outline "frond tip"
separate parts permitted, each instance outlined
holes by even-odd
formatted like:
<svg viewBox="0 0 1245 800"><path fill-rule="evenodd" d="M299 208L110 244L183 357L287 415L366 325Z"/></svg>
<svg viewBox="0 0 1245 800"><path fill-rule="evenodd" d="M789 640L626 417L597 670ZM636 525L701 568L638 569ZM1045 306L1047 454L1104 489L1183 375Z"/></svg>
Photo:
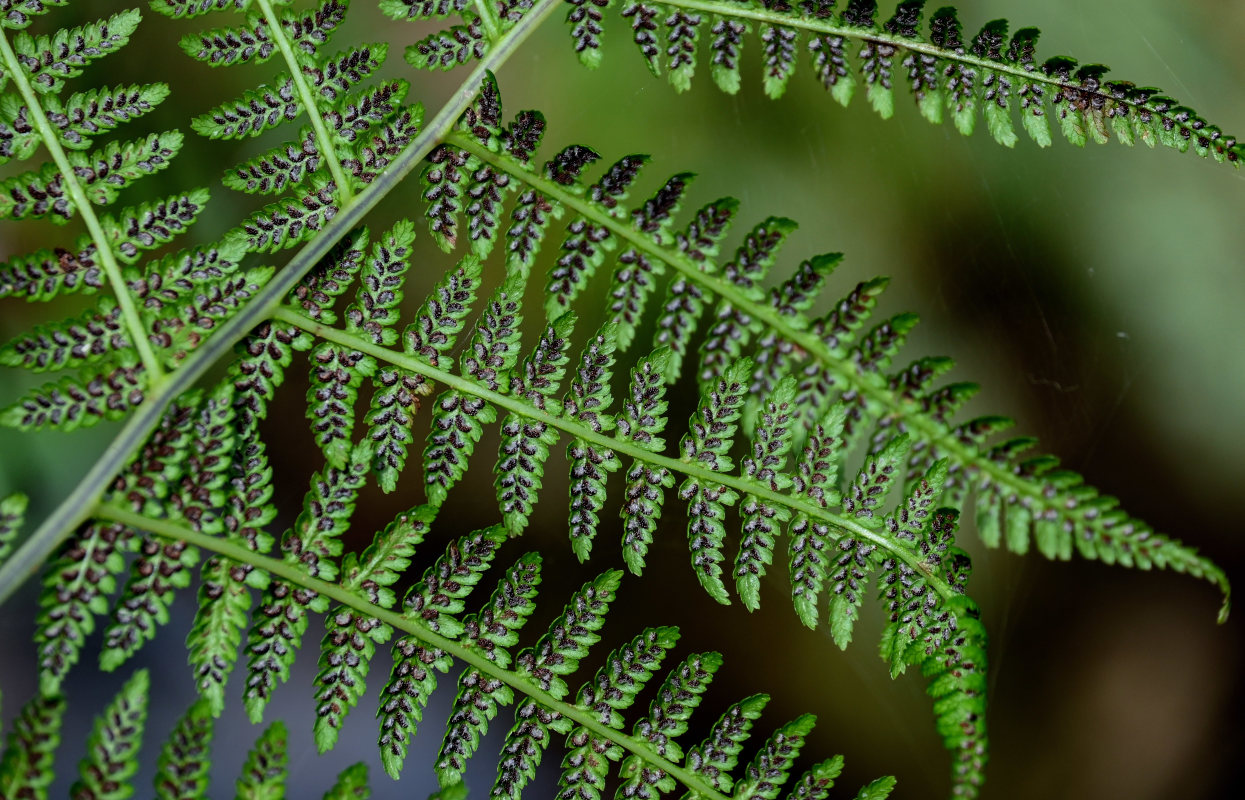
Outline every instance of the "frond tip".
<svg viewBox="0 0 1245 800"><path fill-rule="evenodd" d="M724 91L735 94L741 86L740 63L745 35L755 30L760 42L764 92L774 98L782 96L804 50L815 77L838 103L847 105L860 88L883 119L893 116L895 85L907 85L922 116L936 124L948 118L963 135L970 135L982 118L995 141L1012 148L1017 141L1015 114L1027 134L1040 146L1050 145L1052 118L1068 141L1081 147L1089 141L1158 144L1239 166L1245 145L1157 89L1107 78L1108 67L1058 56L1039 63L1035 54L1038 29L1020 28L1009 39L1006 20L991 20L975 36L967 37L954 8L940 7L922 25L926 0L903 0L884 22L874 0L807 0L797 3L780 0L626 0L620 13L630 22L630 34L650 70L657 76L664 70L676 91L688 90L697 67L697 46L709 43L712 80ZM571 0L567 17L579 60L591 68L601 63L603 1Z"/></svg>

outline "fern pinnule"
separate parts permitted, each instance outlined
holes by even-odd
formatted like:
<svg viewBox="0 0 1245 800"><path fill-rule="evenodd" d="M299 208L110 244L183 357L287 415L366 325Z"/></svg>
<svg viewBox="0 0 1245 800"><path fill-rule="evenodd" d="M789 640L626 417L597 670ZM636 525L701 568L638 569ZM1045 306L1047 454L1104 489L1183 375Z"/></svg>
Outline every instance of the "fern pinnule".
<svg viewBox="0 0 1245 800"><path fill-rule="evenodd" d="M95 630L96 617L107 612L109 595L115 590L118 577L125 568L124 554L135 546L135 533L124 525L100 522L88 525L68 540L58 555L45 570L35 637L41 694L56 695L70 669L78 660L86 638Z"/></svg>
<svg viewBox="0 0 1245 800"><path fill-rule="evenodd" d="M12 548L12 544L23 524L28 504L28 498L19 492L0 498L0 562L2 562Z"/></svg>
<svg viewBox="0 0 1245 800"><path fill-rule="evenodd" d="M517 535L525 529L541 490L545 463L557 438L556 431L543 422L511 411L502 423L497 476L494 483L504 523L512 534ZM552 411L560 407L556 398L569 361L570 338L575 322L575 314L567 312L546 327L538 343L517 369L511 380L511 392L542 411Z"/></svg>
<svg viewBox="0 0 1245 800"><path fill-rule="evenodd" d="M21 797L46 798L48 788L57 776L54 769L55 753L59 743L66 706L65 698L58 694L37 694L26 703L12 722L12 728L6 738L3 756L0 760L0 796L15 798Z"/></svg>
<svg viewBox="0 0 1245 800"><path fill-rule="evenodd" d="M288 731L283 722L277 721L265 728L249 752L236 783L236 797L251 800L264 800L270 797L283 797L288 770Z"/></svg>
<svg viewBox="0 0 1245 800"><path fill-rule="evenodd" d="M203 796L209 784L214 720L207 699L200 699L185 712L167 738L159 758L154 784L157 800L178 800Z"/></svg>
<svg viewBox="0 0 1245 800"><path fill-rule="evenodd" d="M133 788L129 781L139 767L137 756L141 743L147 715L148 673L143 669L134 673L96 720L87 747L87 755L79 764L80 779L71 788L71 796L96 800L122 800L132 794Z"/></svg>

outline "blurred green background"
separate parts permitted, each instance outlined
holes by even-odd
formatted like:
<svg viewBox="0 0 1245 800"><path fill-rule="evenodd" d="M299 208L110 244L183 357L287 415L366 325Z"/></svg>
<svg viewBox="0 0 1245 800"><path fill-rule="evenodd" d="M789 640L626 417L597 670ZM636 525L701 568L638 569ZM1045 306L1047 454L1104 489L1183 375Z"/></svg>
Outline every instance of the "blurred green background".
<svg viewBox="0 0 1245 800"><path fill-rule="evenodd" d="M713 87L703 56L691 91L679 96L642 66L615 3L607 18L604 67L593 73L579 67L561 19L551 20L498 74L507 111L540 108L549 120L544 157L572 141L592 145L608 161L631 151L655 155L636 198L677 170L698 172L688 207L728 194L741 199L740 228L771 214L801 221L776 272L783 277L805 255L830 250L848 254L820 308L873 274L894 278L879 315L914 310L924 320L898 363L929 354L952 354L960 364L951 377L984 385L968 413L1002 413L1157 529L1193 544L1241 579L1245 369L1244 177L1232 168L1165 150L1020 144L1012 152L990 141L982 123L973 138L925 123L899 89L894 120L880 121L861 96L846 110L823 94L803 60L780 102L762 96L757 38L745 42L744 89L732 98ZM1228 795L1240 763L1242 619L1215 626L1216 597L1208 586L1182 576L1012 556L978 547L970 522L961 537L977 566L971 588L991 633L992 753L986 798L1214 798ZM591 665L645 624L682 624L685 652L712 647L728 656L690 741L728 704L747 692L773 692L761 731L808 710L821 718L807 754L845 754L847 788L888 772L899 777L898 798L944 795L947 767L919 676L890 681L874 645L882 622L871 602L849 652L799 625L787 601L785 563L770 571L761 612L713 606L689 571L678 505L672 502L645 576L626 578L616 614ZM968 35L996 16L1043 29L1039 56L1062 54L1110 64L1118 77L1163 88L1227 131L1245 131L1245 5L1234 2L964 0L959 6ZM135 188L127 199L209 184L217 200L192 235L205 240L219 235L252 205L218 184L224 167L292 133L242 145L207 142L190 133L185 120L272 74L276 66L212 71L190 61L176 47L177 37L225 18L172 24L149 13L136 43L74 85L167 80L174 94L156 114L122 133L179 126L190 134L176 168ZM310 737L316 630L313 626L294 674L268 713L290 724L294 797L320 791L334 772L360 757L376 765L372 712L389 660L383 652L372 667L372 691L351 717L337 752L318 758ZM589 565L576 564L565 541L565 471L559 447L547 470L546 495L530 532L508 544L502 559L539 547L547 560L543 612L528 627L533 638L575 586L605 568L619 566L616 495ZM117 427L69 435L0 433L0 492L30 492L36 519L66 495ZM268 431L280 498L292 518L317 457L303 418L304 363L297 361ZM160 739L192 696L182 645L194 607L188 596L176 606L173 622L137 660L152 666L157 701L148 731L148 775ZM400 59L401 50L437 25L390 23L366 0L359 0L333 45L384 38L392 42L389 72L412 80L412 95L433 112L466 74L413 73ZM497 521L490 480L497 436L487 434L466 479L452 492L424 558L453 536ZM0 614L5 723L35 685L29 640L37 587L30 586ZM443 679L399 785L373 770L377 797L422 797L435 785L430 771L454 681ZM96 676L88 656L71 689L72 718L59 764L67 788L93 715L125 676ZM220 724L214 794L226 795L255 730L237 707ZM354 529L357 543L422 496L414 467L395 495L366 494ZM55 308L0 302L0 334L6 337L81 307L80 297ZM5 226L0 230L3 257L71 238L51 225ZM407 292L412 307L450 262L423 238ZM378 210L374 233L397 216L423 213L411 180ZM9 369L0 374L0 402L9 403L35 380ZM510 724L504 710L476 758L487 767ZM552 796L558 760L551 755L531 796ZM684 392L672 405L672 440L692 407ZM482 797L492 777L476 773L471 797ZM538 271L557 245L560 225L551 231ZM109 13L125 4L93 2L92 12ZM581 315L601 306L596 296L584 299Z"/></svg>

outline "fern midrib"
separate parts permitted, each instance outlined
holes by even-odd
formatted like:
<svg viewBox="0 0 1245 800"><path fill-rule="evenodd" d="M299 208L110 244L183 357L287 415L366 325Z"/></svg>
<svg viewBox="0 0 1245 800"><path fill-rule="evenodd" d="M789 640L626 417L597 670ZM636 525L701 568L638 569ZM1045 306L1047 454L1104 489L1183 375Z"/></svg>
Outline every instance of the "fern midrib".
<svg viewBox="0 0 1245 800"><path fill-rule="evenodd" d="M372 604L339 585L308 576L297 566L255 552L227 540L194 531L167 520L156 520L109 504L102 504L93 510L96 516L208 550L235 561L257 567L280 579L327 597L417 638L429 646L439 649L485 674L498 680L587 729L599 737L616 743L655 767L673 776L689 789L704 797L714 800L729 800L699 776L654 753L648 743L600 723L591 712L556 698L536 686L525 676L498 666L467 646L433 632L418 622L395 611Z"/></svg>
<svg viewBox="0 0 1245 800"><path fill-rule="evenodd" d="M918 556L893 539L850 518L836 514L802 498L781 493L765 485L731 474L716 472L695 463L673 458L644 449L633 442L597 432L589 426L537 408L513 396L492 391L470 380L431 366L415 356L390 350L358 335L317 322L287 307L283 307L274 312L274 318L296 326L318 337L369 355L403 369L423 375L450 388L473 395L521 416L538 421L571 435L646 463L708 483L730 487L745 496L750 494L824 522L856 537L867 540L893 554L924 576L927 582L946 600L956 595L955 591Z"/></svg>
<svg viewBox="0 0 1245 800"><path fill-rule="evenodd" d="M490 44L495 43L502 34L500 21L492 5L492 0L472 0L474 6L479 14L483 29Z"/></svg>
<svg viewBox="0 0 1245 800"><path fill-rule="evenodd" d="M1006 486L1014 493L1025 496L1041 508L1057 508L1060 514L1083 517L1087 509L1082 505L1069 509L1055 501L1048 501L1039 485L1025 481L975 450L966 446L921 413L912 413L914 404L897 396L886 388L861 379L858 373L829 350L817 335L790 327L789 320L771 306L762 304L750 298L738 287L714 274L706 273L684 254L657 244L650 238L552 181L531 172L489 150L470 137L455 133L447 138L446 143L467 151L493 166L504 171L597 224L608 228L612 233L674 268L684 275L802 348L834 374L844 379L854 389L898 416L906 427L918 431L922 439L939 448L966 468L988 473L995 483Z"/></svg>
<svg viewBox="0 0 1245 800"><path fill-rule="evenodd" d="M151 391L160 385L165 375L164 369L150 342L137 307L131 297L120 266L108 238L71 165L54 128L48 119L36 93L28 80L24 67L17 58L8 40L6 29L0 25L0 54L29 111L31 119L44 145L60 172L66 188L95 245L98 258L120 308L128 335L136 349L147 376L147 390Z"/></svg>
<svg viewBox="0 0 1245 800"><path fill-rule="evenodd" d="M336 185L338 204L345 206L355 197L352 186L336 154L334 143L316 103L314 95L307 83L300 64L287 35L269 0L257 0L267 23L271 36L276 43L290 71L291 78L312 126L318 146Z"/></svg>
<svg viewBox="0 0 1245 800"><path fill-rule="evenodd" d="M176 370L150 392L109 446L66 499L60 503L32 535L0 565L0 605L45 562L54 550L90 515L108 485L155 429L167 404L191 386L238 341L270 316L271 312L310 270L441 142L476 96L484 77L505 62L563 0L538 0L486 55L422 132L397 156L387 169L335 215L256 295L226 321Z"/></svg>
<svg viewBox="0 0 1245 800"><path fill-rule="evenodd" d="M924 41L905 38L882 31L835 25L827 21L775 12L753 6L745 7L719 0L653 0L657 4L688 9L771 24L779 27L794 28L861 41L868 41L891 45L898 48L1009 75L1029 83L1053 87L1072 87L1083 93L1127 106L1133 109L1144 109L1163 119L1171 120L1182 127L1188 127L1171 116L1145 104L1133 102L1101 91L1088 89L1047 75L1035 67L1031 70L1003 61L995 61L968 53L945 49Z"/></svg>

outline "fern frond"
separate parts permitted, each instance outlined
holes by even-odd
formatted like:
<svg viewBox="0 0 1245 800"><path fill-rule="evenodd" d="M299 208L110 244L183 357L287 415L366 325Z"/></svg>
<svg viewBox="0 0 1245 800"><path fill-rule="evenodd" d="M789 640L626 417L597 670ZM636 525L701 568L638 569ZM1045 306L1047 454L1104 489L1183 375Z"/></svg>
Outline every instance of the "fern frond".
<svg viewBox="0 0 1245 800"><path fill-rule="evenodd" d="M129 353L103 356L110 368L86 371L28 399L27 407L43 405L46 414L11 412L4 417L8 424L69 426L122 415L137 402L145 379L159 381L170 358L157 354L158 346L149 341L150 324L131 297L122 265L135 262L142 252L165 244L193 223L207 197L203 189L97 216L92 205L113 205L120 192L136 181L166 168L183 144L178 131L157 132L138 140L95 143L96 138L149 112L169 95L167 85L155 84L94 89L61 97L64 81L81 75L91 62L125 47L139 22L138 11L124 11L100 21L46 35L17 34L11 45L6 35L0 38L1 73L12 79L17 92L0 96L0 160L29 159L42 144L52 160L4 180L0 216L16 219L49 217L58 223L80 215L88 232L69 249L43 250L16 260L0 273L0 294L19 294L31 299L50 299L63 291L96 290L108 282L116 302L99 313L112 320L116 340L128 339ZM46 10L41 3L16 6L6 18L21 29L29 13ZM97 406L111 382L114 396L111 414ZM37 357L25 362L30 367L48 363ZM136 361L145 377L133 371ZM69 366L53 357L55 366Z"/></svg>
<svg viewBox="0 0 1245 800"><path fill-rule="evenodd" d="M457 693L434 769L444 798L466 797L466 767L503 706L516 706L491 797L519 797L556 733L567 736L559 796L599 797L617 761L620 796L653 797L683 787L691 797L823 798L843 766L838 757L793 774L814 717L801 715L743 754L767 698L757 694L731 706L697 748L678 742L722 659L695 653L674 668L629 736L626 713L677 643L677 629L652 626L612 651L596 675L576 688L574 674L602 633L623 573L611 570L585 585L536 643L518 651L540 579L540 556L528 553L509 568L478 612L463 613L506 538L528 528L551 447L568 437L571 548L588 559L614 472L628 462L622 508L624 562L639 574L671 488L688 502L689 547L699 581L722 604L731 600L722 565L733 551L736 592L750 611L785 530L789 535L793 606L811 627L825 608L834 641L848 645L867 583L877 584L888 619L880 650L893 675L921 667L960 796L976 796L986 758L984 629L966 592L970 564L955 544L958 515L973 502L985 542L1066 559L1070 553L1203 575L1228 593L1224 573L1181 543L1154 534L1048 458L1022 456L1030 440L994 438L1011 423L995 416L955 421L975 386L935 383L951 363L938 358L892 367L917 318L903 313L866 328L885 280L863 282L822 316L812 315L839 255L814 256L775 281L767 274L795 223L774 217L753 228L728 264L719 258L740 204L725 197L684 216L692 175L674 174L646 201L627 198L646 156L624 156L592 183L596 151L573 144L540 163L545 117L525 110L506 125L490 73L553 6L549 1L386 0L393 18L460 16L463 22L422 42L430 67L480 60L478 97L460 92L426 130L402 80L363 84L380 70L387 48L368 44L325 57L322 47L346 16L342 0L300 14L278 0L156 0L169 17L254 8L242 23L187 37L185 47L210 63L263 62L280 52L285 70L199 118L194 127L209 138L242 138L303 119L296 138L229 170L228 186L275 197L219 243L138 264L199 216L204 190L94 216L131 182L164 167L182 143L176 131L126 143L89 141L160 102L161 85L55 96L93 58L126 44L128 16L3 46L4 72L20 90L0 101L0 158L28 159L42 143L53 161L8 173L0 215L81 217L89 233L68 249L45 249L0 269L0 294L38 299L110 285L115 291L70 321L42 325L0 349L0 361L36 370L78 370L21 400L2 417L18 427L76 427L138 411L97 471L116 475L83 483L79 533L49 568L39 621L41 688L52 698L127 568L100 662L112 670L151 638L204 552L200 604L187 648L202 701L188 712L167 746L156 788L163 797L201 794L212 715L220 713L255 588L262 596L248 635L245 704L255 722L290 669L313 612L327 615L315 685L317 748L332 749L349 712L363 701L374 648L395 638L393 674L380 699L382 763L396 778L440 672L456 668ZM1051 88L1068 138L1099 135L1092 113L1126 118L1151 100L1121 88L1113 105L1094 106L1103 72L1053 59L1041 72L1026 61L1034 36L1022 31L1004 56L1006 26L993 22L968 46L952 10L933 14L928 43L916 34L921 2L905 2L881 35L873 2L801 4L673 0L625 4L640 51L681 89L691 83L699 39L711 40L716 80L737 89L742 36L757 22L768 94L786 88L804 31L815 31L814 66L843 102L859 79L878 112L890 115L896 56L919 57L921 110L971 130L979 103L995 138L1014 141L1003 81L1024 78L1027 101ZM296 350L312 351L308 414L325 459L277 559L268 527L278 514L260 424ZM433 238L447 252L468 239L472 254L445 276L409 326L398 328L415 227L405 220L372 240L360 219L426 153L424 191ZM399 602L398 587L489 423L502 424L495 490L503 523L456 539ZM362 553L344 553L351 514L370 473L391 492L405 468L415 412L439 383L420 479L427 500L383 528ZM76 792L86 796L127 796L145 707L145 673L136 675L98 728ZM240 798L285 795L285 729L276 724L263 733L237 786ZM569 215L541 317L532 320L535 348L521 360L526 284L555 222ZM604 325L591 327L564 390L578 304L609 257ZM696 411L686 429L671 428L666 392L688 371L705 308L715 308L695 369ZM585 62L597 63L605 0L568 4L572 32ZM1236 144L1187 115L1166 129L1170 140L1200 129L1221 157L1235 161ZM284 271L241 266L244 254L309 244ZM481 264L503 242L506 277L480 310ZM186 393L222 351L242 341L224 381ZM344 771L327 797L367 796L365 767ZM51 770L32 745L18 765L37 794ZM20 501L0 501L0 559L8 545ZM620 362L655 317L654 351ZM374 378L365 434L354 431L366 378ZM28 0L3 22L19 28L40 5ZM849 472L846 456L857 442L869 450L859 471ZM886 797L892 778L866 785L859 797ZM613 383L618 366L632 367L619 404ZM154 436L131 452L172 400Z"/></svg>
<svg viewBox="0 0 1245 800"><path fill-rule="evenodd" d="M36 800L47 800L49 788L56 776L53 766L66 706L64 697L58 694L37 695L27 702L13 722L13 728L7 736L3 756L0 760L0 795L13 798L26 797Z"/></svg>
<svg viewBox="0 0 1245 800"><path fill-rule="evenodd" d="M962 725L946 741L958 758L956 785L971 796L981 780L985 734L980 694L972 683L985 661L941 651L947 631L966 631L958 646L979 653L982 640L973 605L961 603L966 571L944 569L911 544L935 521L885 502L892 486L927 487L922 508L966 504L972 482L993 473L991 461L966 445L999 429L994 417L953 426L949 419L966 395L963 386L932 387L947 362L930 358L892 376L888 372L916 317L900 314L866 331L864 326L886 282L864 282L826 316L810 319L809 311L841 257L834 254L804 260L790 277L767 292L759 285L794 224L771 219L749 232L732 263L716 269L714 252L735 207L727 200L704 207L680 233L674 223L689 177L678 174L633 212L621 200L640 160L628 158L608 171L595 192L579 188L579 171L559 171L557 159L541 171L528 164L542 125L525 112L508 128L494 121L501 106L487 89L443 151L503 171L554 206L565 207L623 243L610 296L635 299L625 307L637 320L653 290L680 282L701 287L703 302L717 301L715 338L705 347L700 405L676 459L663 454L661 386L672 372L669 347L640 359L627 405L616 415L609 383L628 320L623 316L588 340L563 403L551 404L552 389L533 392L528 383L540 359L559 372L567 335L549 325L534 358L517 370L518 301L527 271L525 261L509 258L510 276L487 306L454 372L431 337L432 304L404 335L404 354L378 343L375 335L334 329L286 308L276 316L325 340L324 346L349 350L445 386L435 412L423 470L430 504L438 507L466 469L466 459L499 410L507 412L500 463L507 465L498 500L516 528L517 486L532 498L555 434L570 438L572 541L577 556L587 558L609 476L624 455L633 460L623 512L628 565L638 572L667 489L679 478L681 498L689 502L689 544L698 576L710 594L724 603L730 600L722 575L730 507L740 503L743 538L734 557L738 592L749 609L759 604L759 580L789 526L793 602L803 621L815 626L827 589L831 633L842 646L848 643L865 584L882 568L904 570L903 586L920 586L929 610L915 617L899 656L889 643L891 664L929 663L930 675L954 674L939 686L954 699L936 704L939 719L958 717ZM461 707L475 709L456 746L469 752L506 692L480 674L462 687ZM852 483L843 486L845 451L865 439L872 451ZM468 286L440 341L448 351L476 292ZM404 649L421 664L420 694L442 656L410 645ZM529 753L540 714L529 708L513 753ZM655 267L637 284L627 272L639 257L676 273L661 280ZM460 204L430 218L435 234L455 227ZM731 451L741 429L752 442L737 474ZM444 783L457 782L460 768L443 753ZM671 341L691 337L692 324L671 327ZM523 760L510 775L521 784L531 762ZM1026 492L1050 500L1046 486L1030 485ZM448 303L449 283L433 294L438 303ZM531 206L521 190L516 201L520 209ZM940 468L921 479L937 460Z"/></svg>
<svg viewBox="0 0 1245 800"><path fill-rule="evenodd" d="M134 792L129 780L138 769L137 753L140 747L147 715L148 672L140 669L129 679L109 705L96 720L94 728L87 745L87 755L79 764L80 779L71 788L71 796L95 800L122 800Z"/></svg>
<svg viewBox="0 0 1245 800"><path fill-rule="evenodd" d="M211 139L254 136L305 116L308 124L298 138L251 159L226 173L226 185L240 191L287 195L254 214L238 228L251 251L272 252L302 244L324 229L358 191L377 179L384 168L413 137L423 112L403 104L408 84L390 80L373 87L358 88L383 65L388 51L385 45L363 45L325 56L323 46L343 20L348 6L344 0L325 0L314 10L304 13L274 6L270 0L257 0L258 13L249 14L245 23L184 36L181 47L191 56L215 66L264 61L280 52L287 71L194 119L193 128ZM173 16L185 16L179 3L156 8Z"/></svg>
<svg viewBox="0 0 1245 800"><path fill-rule="evenodd" d="M741 87L740 63L745 35L755 30L759 38L763 89L769 97L780 98L806 49L814 76L838 103L846 106L862 86L871 106L885 119L893 116L895 84L906 83L922 116L936 124L948 117L960 133L970 135L982 118L995 141L1012 148L1018 140L1013 119L1017 113L1026 132L1040 146L1051 145L1050 118L1055 118L1067 141L1082 147L1087 141L1158 144L1239 166L1245 145L1157 89L1106 78L1108 67L1058 56L1039 63L1035 54L1038 29L1017 29L1009 40L1006 20L991 20L975 36L967 36L954 8L944 7L931 13L923 27L925 0L904 0L884 22L875 0L805 0L797 4L783 0L630 0L622 5L622 16L630 22L631 36L654 76L664 71L675 91L687 91L696 69L701 39L709 41L711 76L720 89L733 95ZM575 50L584 65L594 69L601 61L604 1L570 0L567 17Z"/></svg>
<svg viewBox="0 0 1245 800"><path fill-rule="evenodd" d="M949 457L955 482L945 499L961 506L968 498L958 489L979 480L985 498L1015 496L1011 504L1048 523L1042 528L1048 554L1070 554L1074 540L1083 555L1128 563L1165 566L1210 580L1227 593L1223 572L1179 543L1148 531L1137 537L1140 523L1117 511L1112 500L1100 500L1075 474L1053 471L1051 462L1021 460L1016 447L986 445L990 436L1001 428L998 418L983 418L955 424L944 401L926 413L920 406L939 392L923 384L909 385L901 373L889 378L885 373L916 318L905 314L878 326L857 341L857 333L885 282L865 282L825 317L809 320L803 314L839 256L823 256L805 263L792 278L765 297L754 285L794 225L780 220L763 223L746 240L733 265L711 272L673 247L659 230L646 235L618 219L618 203L596 203L459 133L451 138L460 150L505 171L558 204L585 216L652 262L670 265L680 277L695 282L722 299L716 319L721 332L706 340L701 371L707 381L724 364L736 363L751 341L750 328L763 325L770 331L753 347L761 367L748 385L753 392L771 389L784 371L801 374L800 416L815 421L839 396L848 401L847 442L866 435L870 426L877 426L875 441L879 447L897 433L907 432L919 441L908 474L921 472L937 458ZM626 294L629 279L616 280L614 292ZM673 200L670 182L661 194ZM635 211L637 221L649 212Z"/></svg>
<svg viewBox="0 0 1245 800"><path fill-rule="evenodd" d="M138 10L126 10L101 21L76 28L59 30L54 35L33 37L23 33L15 38L13 47L19 61L37 91L47 94L59 92L66 79L77 77L90 62L115 52L127 44L141 18Z"/></svg>
<svg viewBox="0 0 1245 800"><path fill-rule="evenodd" d="M208 787L211 762L210 752L213 735L213 716L206 700L201 700L190 707L180 719L166 741L160 756L154 786L158 800L189 800L202 797Z"/></svg>

